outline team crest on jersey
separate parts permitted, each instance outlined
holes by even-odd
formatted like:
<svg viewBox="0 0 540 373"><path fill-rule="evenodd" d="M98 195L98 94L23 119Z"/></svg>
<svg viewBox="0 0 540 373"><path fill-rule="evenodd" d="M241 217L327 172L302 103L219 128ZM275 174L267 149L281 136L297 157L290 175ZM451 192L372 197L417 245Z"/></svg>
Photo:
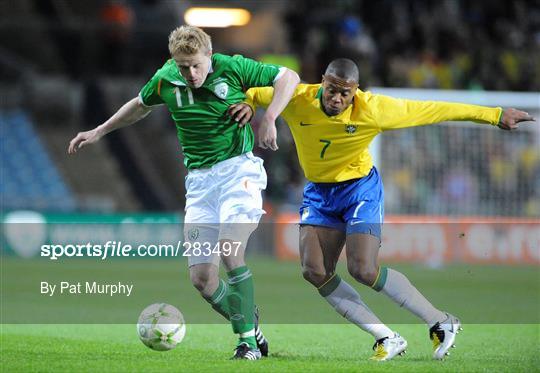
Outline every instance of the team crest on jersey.
<svg viewBox="0 0 540 373"><path fill-rule="evenodd" d="M347 124L345 128L345 132L348 134L354 134L356 131L358 126L357 125Z"/></svg>
<svg viewBox="0 0 540 373"><path fill-rule="evenodd" d="M223 82L219 82L221 83L216 84L214 88L214 92L218 98L219 97L221 99L225 99L227 96L228 91L229 87L228 87L227 83Z"/></svg>

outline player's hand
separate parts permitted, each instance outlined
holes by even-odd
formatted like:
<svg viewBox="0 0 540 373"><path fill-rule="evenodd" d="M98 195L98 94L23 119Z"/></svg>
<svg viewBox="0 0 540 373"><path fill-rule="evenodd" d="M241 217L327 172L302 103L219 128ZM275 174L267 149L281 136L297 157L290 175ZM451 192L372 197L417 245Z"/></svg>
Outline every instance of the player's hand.
<svg viewBox="0 0 540 373"><path fill-rule="evenodd" d="M95 129L89 131L83 132L79 132L76 137L72 139L69 145L68 150L68 154L73 154L77 152L77 150L89 144L92 144L98 141L102 137L96 127Z"/></svg>
<svg viewBox="0 0 540 373"><path fill-rule="evenodd" d="M228 115L235 120L240 128L244 127L246 123L250 121L254 114L252 108L248 104L242 103L232 104L228 109Z"/></svg>
<svg viewBox="0 0 540 373"><path fill-rule="evenodd" d="M277 131L275 121L270 120L264 117L260 125L258 134L259 146L264 149L270 149L274 151L278 150L277 141Z"/></svg>
<svg viewBox="0 0 540 373"><path fill-rule="evenodd" d="M499 122L498 127L504 130L514 130L518 128L518 123L526 121L535 121L536 119L531 116L526 112L522 111L513 108L503 109L503 114L501 117L500 124Z"/></svg>

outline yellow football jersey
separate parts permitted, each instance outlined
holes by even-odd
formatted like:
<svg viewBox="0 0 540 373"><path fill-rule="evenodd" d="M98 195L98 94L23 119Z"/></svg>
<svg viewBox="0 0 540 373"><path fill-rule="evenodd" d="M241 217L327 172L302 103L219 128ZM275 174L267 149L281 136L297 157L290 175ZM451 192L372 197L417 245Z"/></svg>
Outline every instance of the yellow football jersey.
<svg viewBox="0 0 540 373"><path fill-rule="evenodd" d="M446 121L459 120L498 125L503 109L455 103L398 99L357 90L352 105L339 115L329 116L323 111L321 102L322 90L321 84L299 84L286 108L281 115L289 125L295 142L300 164L307 179L313 182L339 182L363 177L367 175L373 166L373 162L368 147L375 136L384 131L430 124ZM246 103L252 106L261 106L266 108L271 102L273 95L273 87L251 88L247 93Z"/></svg>

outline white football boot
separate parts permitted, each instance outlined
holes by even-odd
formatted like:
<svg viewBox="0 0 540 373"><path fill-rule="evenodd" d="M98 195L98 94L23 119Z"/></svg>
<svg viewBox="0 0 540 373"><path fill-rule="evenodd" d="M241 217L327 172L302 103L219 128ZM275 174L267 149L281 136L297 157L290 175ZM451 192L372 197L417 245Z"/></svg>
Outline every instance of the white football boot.
<svg viewBox="0 0 540 373"><path fill-rule="evenodd" d="M442 360L446 356L450 355L449 349L455 347L455 339L457 334L462 330L461 323L456 317L450 314L446 313L447 319L441 322L438 322L429 329L429 334L430 338L433 342L433 358L437 360Z"/></svg>
<svg viewBox="0 0 540 373"><path fill-rule="evenodd" d="M397 355L404 355L406 351L407 345L407 341L396 332L394 332L394 337L387 337L377 340L373 346L374 354L369 360L381 361L385 361L390 360Z"/></svg>

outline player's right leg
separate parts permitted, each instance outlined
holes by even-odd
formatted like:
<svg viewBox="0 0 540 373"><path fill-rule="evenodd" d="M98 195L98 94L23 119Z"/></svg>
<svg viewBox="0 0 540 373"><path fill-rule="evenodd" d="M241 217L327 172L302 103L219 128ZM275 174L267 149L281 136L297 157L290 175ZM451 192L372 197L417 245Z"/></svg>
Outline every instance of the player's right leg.
<svg viewBox="0 0 540 373"><path fill-rule="evenodd" d="M300 225L300 254L304 278L317 288L319 292L335 310L349 321L374 336L376 342L374 348L375 352L374 360L384 361L392 358L404 349L397 351L396 347L401 347L402 338L390 329L379 320L362 300L357 291L335 273L335 267L343 246L345 235L341 230L322 226Z"/></svg>
<svg viewBox="0 0 540 373"><path fill-rule="evenodd" d="M209 302L216 311L228 319L228 305L222 300L227 291L227 287L225 282L219 278L219 268L220 260L219 255L205 250L204 247L213 247L218 243L219 226L216 224L196 224L192 222L192 212L185 215L187 220L184 226L184 237L185 241L183 254L188 257L188 263L191 282L205 300Z"/></svg>
<svg viewBox="0 0 540 373"><path fill-rule="evenodd" d="M188 256L188 261L190 277L191 282L201 295L212 307L217 312L230 321L230 309L228 301L228 295L230 291L228 283L219 277L219 269L220 259L219 254L206 251L194 249L201 246L213 248L218 244L219 224L195 224L191 222L185 224L185 247L189 248L184 254ZM187 217L191 217L191 214L186 214Z"/></svg>
<svg viewBox="0 0 540 373"><path fill-rule="evenodd" d="M219 269L217 265L209 263L200 263L189 266L190 279L194 287L198 290L202 297L211 303L213 308L219 313L224 314L225 310L219 307L219 293L218 289L221 288L221 280L219 278ZM212 301L213 298L215 301L215 305Z"/></svg>

